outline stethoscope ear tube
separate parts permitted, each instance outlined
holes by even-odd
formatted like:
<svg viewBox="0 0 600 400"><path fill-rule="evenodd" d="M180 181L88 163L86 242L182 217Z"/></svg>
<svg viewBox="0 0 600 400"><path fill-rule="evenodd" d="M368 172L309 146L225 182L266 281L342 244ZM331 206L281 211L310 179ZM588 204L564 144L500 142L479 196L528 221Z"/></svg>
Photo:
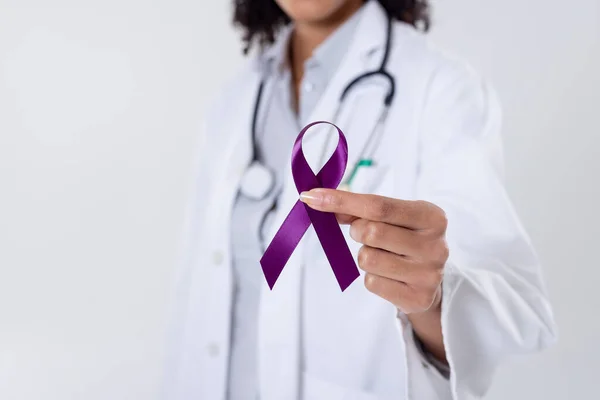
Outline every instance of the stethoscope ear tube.
<svg viewBox="0 0 600 400"><path fill-rule="evenodd" d="M265 79L261 79L257 92L252 118L251 125L252 154L252 162L257 161L258 157L257 127L257 123L261 100L264 89L265 83Z"/></svg>
<svg viewBox="0 0 600 400"><path fill-rule="evenodd" d="M382 76L384 76L388 79L389 85L388 92L385 97L384 100L384 104L386 108L386 111L390 107L393 100L395 96L395 80L387 71L383 70L379 72L381 72Z"/></svg>

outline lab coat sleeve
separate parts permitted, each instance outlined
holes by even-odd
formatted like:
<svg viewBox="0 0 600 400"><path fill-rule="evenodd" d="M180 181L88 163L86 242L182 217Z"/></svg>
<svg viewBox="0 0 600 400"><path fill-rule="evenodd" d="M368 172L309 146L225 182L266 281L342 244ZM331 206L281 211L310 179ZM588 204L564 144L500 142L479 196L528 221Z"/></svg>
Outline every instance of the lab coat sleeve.
<svg viewBox="0 0 600 400"><path fill-rule="evenodd" d="M182 387L181 380L182 373L180 369L185 355L187 344L184 339L186 326L189 322L188 308L193 270L198 264L198 244L202 239L204 225L203 220L205 214L207 193L210 189L210 183L200 178L207 176L204 172L214 167L216 161L213 156L214 151L219 145L219 137L211 134L210 127L217 123L214 119L221 114L220 110L225 108L227 97L233 84L229 84L208 104L198 121L189 178L186 189L187 197L182 217L182 226L178 244L176 266L173 272L173 278L167 296L167 311L165 339L165 351L163 361L161 389L160 399L168 400L181 397L178 391Z"/></svg>
<svg viewBox="0 0 600 400"><path fill-rule="evenodd" d="M494 92L466 67L456 63L439 68L430 80L421 120L420 159L417 186L417 198L434 203L444 210L448 218L447 240L450 251L443 282L442 325L445 348L451 371L450 380L446 380L429 365L415 347L408 321L403 319L409 369L415 379L410 378L410 399L434 398L462 400L482 397L490 387L493 375L499 364L509 356L537 351L555 342L555 327L551 309L546 296L537 257L508 197L503 184L500 127L501 112ZM432 388L438 394L432 397L420 395L431 392Z"/></svg>

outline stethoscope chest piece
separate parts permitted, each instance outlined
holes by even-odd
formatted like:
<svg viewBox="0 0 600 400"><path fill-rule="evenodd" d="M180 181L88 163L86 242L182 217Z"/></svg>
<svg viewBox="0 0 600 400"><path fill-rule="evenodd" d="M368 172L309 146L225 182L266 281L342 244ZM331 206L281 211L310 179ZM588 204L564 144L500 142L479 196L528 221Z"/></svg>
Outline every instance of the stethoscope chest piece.
<svg viewBox="0 0 600 400"><path fill-rule="evenodd" d="M240 185L240 190L243 195L249 198L257 201L265 198L272 189L274 185L274 177L272 171L259 162L257 161L253 161L245 172Z"/></svg>

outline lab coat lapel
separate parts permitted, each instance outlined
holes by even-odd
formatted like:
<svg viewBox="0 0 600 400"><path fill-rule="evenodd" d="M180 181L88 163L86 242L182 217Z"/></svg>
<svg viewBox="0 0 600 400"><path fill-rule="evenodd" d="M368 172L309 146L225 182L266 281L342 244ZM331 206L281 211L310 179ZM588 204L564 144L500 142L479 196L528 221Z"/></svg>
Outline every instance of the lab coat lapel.
<svg viewBox="0 0 600 400"><path fill-rule="evenodd" d="M258 72L247 80L249 94L247 100L241 104L247 103L251 104L250 108L237 117L235 121L229 121L223 124L232 132L229 139L225 145L226 151L222 160L218 161L222 163L225 174L224 184L230 192L237 192L241 179L252 159L252 135L251 131L252 119L252 109L254 105L255 97L260 81L260 75Z"/></svg>
<svg viewBox="0 0 600 400"><path fill-rule="evenodd" d="M208 135L216 135L223 138L222 148L208 157L216 157L213 164L219 166L213 170L204 172L212 175L211 180L217 183L209 194L210 202L208 208L212 210L222 210L219 212L207 213L205 223L209 226L218 226L223 228L224 238L219 240L230 241L231 215L233 204L242 178L252 158L252 140L251 129L252 113L256 91L260 81L261 73L258 61L255 66L248 74L244 82L244 86L240 88L240 92L244 98L239 100L239 104L248 104L248 109L242 108L240 112L235 119L224 119L220 121L215 121L214 131L204 133Z"/></svg>

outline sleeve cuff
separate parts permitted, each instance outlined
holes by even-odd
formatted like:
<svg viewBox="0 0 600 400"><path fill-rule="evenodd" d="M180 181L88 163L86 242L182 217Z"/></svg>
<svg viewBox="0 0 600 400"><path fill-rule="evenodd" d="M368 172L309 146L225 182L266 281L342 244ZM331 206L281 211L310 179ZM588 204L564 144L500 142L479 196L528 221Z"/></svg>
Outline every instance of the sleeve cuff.
<svg viewBox="0 0 600 400"><path fill-rule="evenodd" d="M450 377L450 366L440 361L431 354L424 346L422 342L418 337L413 330L413 336L416 347L420 354L422 358L424 363L429 365L423 367L432 367L436 369L447 381Z"/></svg>
<svg viewBox="0 0 600 400"><path fill-rule="evenodd" d="M452 399L451 382L448 378L450 374L450 368L446 366L446 370L437 368L430 360L427 356L415 335L411 324L406 315L397 310L396 317L403 336L406 356L406 365L407 399L412 400L442 400Z"/></svg>

